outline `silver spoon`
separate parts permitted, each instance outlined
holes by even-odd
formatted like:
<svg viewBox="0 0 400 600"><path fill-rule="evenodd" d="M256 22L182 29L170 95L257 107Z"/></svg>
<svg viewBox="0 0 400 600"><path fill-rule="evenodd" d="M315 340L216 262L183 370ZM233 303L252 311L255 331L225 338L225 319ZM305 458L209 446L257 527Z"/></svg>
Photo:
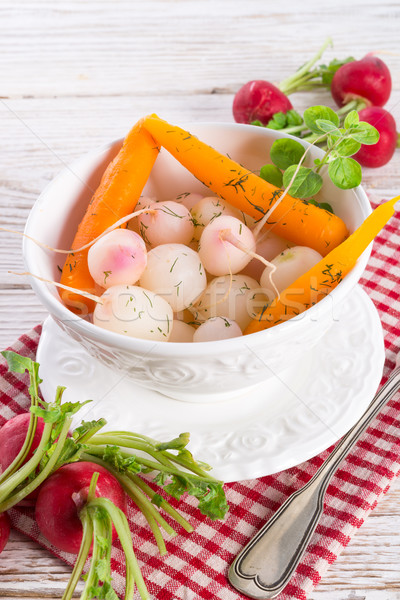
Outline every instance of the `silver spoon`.
<svg viewBox="0 0 400 600"><path fill-rule="evenodd" d="M287 584L301 559L306 549L323 511L324 495L331 479L340 463L347 455L372 421L400 387L400 364L394 370L385 384L378 392L361 418L336 446L330 455L308 483L291 495L271 518L242 550L231 565L229 572L229 580L236 589L249 597L261 600L273 598L281 592Z"/></svg>

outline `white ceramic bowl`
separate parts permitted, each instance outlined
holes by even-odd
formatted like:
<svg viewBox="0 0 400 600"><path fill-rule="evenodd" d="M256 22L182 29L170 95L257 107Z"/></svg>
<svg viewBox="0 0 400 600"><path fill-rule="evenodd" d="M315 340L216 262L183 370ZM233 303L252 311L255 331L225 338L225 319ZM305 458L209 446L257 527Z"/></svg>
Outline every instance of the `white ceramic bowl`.
<svg viewBox="0 0 400 600"><path fill-rule="evenodd" d="M195 402L207 402L232 397L259 383L294 367L297 360L313 347L338 317L337 305L350 293L362 274L371 251L369 247L353 269L333 291L316 305L294 319L262 332L222 341L187 344L156 342L126 337L97 327L70 312L61 302L56 287L31 278L32 287L53 318L65 332L84 347L90 354L109 367L126 373L138 384L175 398ZM26 225L26 234L53 247L69 248L78 224L107 164L122 146L120 140L84 156L62 171L41 194L31 212ZM256 170L269 161L269 150L274 140L285 135L269 129L237 124L207 124L185 126L195 135L252 170ZM204 193L208 190L170 156L164 149L158 158L144 193L162 199L170 199L181 193L189 191ZM369 200L361 187L354 190L341 191L327 179L317 200L329 202L351 231L358 227L371 211ZM60 275L58 267L63 264L64 256L45 251L26 238L22 249L27 270L41 277L57 281ZM321 155L321 151L313 147L308 162Z"/></svg>

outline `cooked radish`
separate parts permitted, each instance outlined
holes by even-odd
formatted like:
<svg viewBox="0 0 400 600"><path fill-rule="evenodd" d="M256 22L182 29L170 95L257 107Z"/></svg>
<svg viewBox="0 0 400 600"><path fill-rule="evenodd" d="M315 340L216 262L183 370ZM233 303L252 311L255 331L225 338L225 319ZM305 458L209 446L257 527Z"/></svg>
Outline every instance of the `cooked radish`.
<svg viewBox="0 0 400 600"><path fill-rule="evenodd" d="M105 468L90 462L78 462L64 465L48 478L41 487L35 507L35 518L41 532L53 545L63 551L74 554L78 553L82 539L82 525L79 514L87 502L88 492L92 476L96 471L100 474L97 484L95 493L97 497L106 497L122 510L126 512L126 495L119 483ZM113 538L117 536L114 529Z"/></svg>
<svg viewBox="0 0 400 600"><path fill-rule="evenodd" d="M206 289L196 303L192 310L196 321L203 321L215 316L226 317L236 322L242 330L246 328L257 313L257 309L261 300L265 305L266 298L260 289L260 285L255 279L241 274L231 276L227 275L214 278L208 285Z"/></svg>
<svg viewBox="0 0 400 600"><path fill-rule="evenodd" d="M170 336L168 341L170 342L189 343L193 342L193 337L195 330L195 328L188 324L183 321L178 320L174 318L172 328L172 332Z"/></svg>
<svg viewBox="0 0 400 600"><path fill-rule="evenodd" d="M269 122L275 113L281 112L285 113L293 107L288 97L274 85L268 81L260 80L252 80L243 85L235 95L233 103L233 115L236 122L241 123L249 123L258 120L265 125Z"/></svg>
<svg viewBox="0 0 400 600"><path fill-rule="evenodd" d="M168 302L175 313L189 307L204 290L207 284L205 271L198 253L183 244L165 244L153 248L148 254L148 261L147 266L140 280L140 285L145 288L151 290L161 298Z"/></svg>
<svg viewBox="0 0 400 600"><path fill-rule="evenodd" d="M242 213L237 209L233 207L223 200L217 197L212 196L208 196L203 198L192 207L191 212L194 225L194 237L199 240L204 229L204 227L216 218L222 215L227 215L235 217L242 221Z"/></svg>
<svg viewBox="0 0 400 600"><path fill-rule="evenodd" d="M112 286L123 284L133 285L138 281L146 266L147 262L147 252L145 244L140 235L128 229L116 229L101 238L90 247L88 254L88 263L89 271L95 282L100 286L107 289Z"/></svg>
<svg viewBox="0 0 400 600"><path fill-rule="evenodd" d="M230 273L234 274L240 272L250 261L252 257L248 252L253 250L256 245L254 237L250 229L237 218L230 216L219 216L212 221L205 227L201 236L199 247L199 252L200 258L205 268L210 274L218 276L225 275Z"/></svg>
<svg viewBox="0 0 400 600"><path fill-rule="evenodd" d="M389 98L391 91L391 77L389 69L383 61L377 57L371 54L367 54L363 59L346 63L339 68L334 75L331 84L331 90L332 96L338 106L342 106L355 99L360 99L365 101L367 105L382 106L386 103Z"/></svg>
<svg viewBox="0 0 400 600"><path fill-rule="evenodd" d="M1 513L0 516L0 553L2 552L6 545L8 541L10 533L11 527L9 518L7 514L8 513Z"/></svg>
<svg viewBox="0 0 400 600"><path fill-rule="evenodd" d="M135 208L135 212L147 208L149 208L158 201L154 198L146 196L141 196L138 201ZM127 228L139 234L139 223L138 216L137 216L130 219L127 224Z"/></svg>
<svg viewBox="0 0 400 600"><path fill-rule="evenodd" d="M193 342L204 342L221 340L241 336L242 332L238 324L234 321L225 317L218 316L209 319L200 325L193 335Z"/></svg>
<svg viewBox="0 0 400 600"><path fill-rule="evenodd" d="M317 252L310 248L302 246L297 246L287 249L282 252L270 262L277 268L272 275L272 286L271 283L271 269L267 266L262 274L260 282L263 291L271 300L277 296L277 291L280 292L285 289L299 277L305 273L320 261L323 257ZM278 289L274 290L273 284Z"/></svg>
<svg viewBox="0 0 400 600"><path fill-rule="evenodd" d="M375 168L380 167L388 163L392 157L398 144L398 135L395 121L392 115L386 109L376 106L363 109L359 112L360 120L368 122L378 130L379 134L379 139L377 143L372 145L362 145L360 149L353 157L363 166Z"/></svg>
<svg viewBox="0 0 400 600"><path fill-rule="evenodd" d="M93 324L108 330L128 336L156 341L167 341L171 332L173 313L171 306L160 296L155 294L150 290L137 286L120 285L111 287L101 296L102 304L98 303L93 314Z"/></svg>
<svg viewBox="0 0 400 600"><path fill-rule="evenodd" d="M170 243L178 243L187 244L192 240L194 232L194 224L189 210L182 204L173 201L157 202L156 204L151 205L155 212L141 214L138 218L139 220L139 231L146 243L153 247L163 244Z"/></svg>
<svg viewBox="0 0 400 600"><path fill-rule="evenodd" d="M264 231L257 239L255 252L268 261L270 261L279 254L292 245L291 243L271 232ZM243 270L242 273L259 281L262 273L266 266L257 258L253 258Z"/></svg>

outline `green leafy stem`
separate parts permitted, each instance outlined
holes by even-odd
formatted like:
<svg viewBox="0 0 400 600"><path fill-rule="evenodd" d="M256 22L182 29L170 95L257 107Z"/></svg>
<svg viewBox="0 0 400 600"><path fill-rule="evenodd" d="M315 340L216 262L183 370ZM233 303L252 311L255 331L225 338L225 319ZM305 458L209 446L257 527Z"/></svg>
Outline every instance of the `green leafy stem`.
<svg viewBox="0 0 400 600"><path fill-rule="evenodd" d="M83 460L104 466L118 479L128 495L145 516L161 554L167 553L160 527L169 535L176 535L176 531L161 514L161 509L188 533L194 528L167 500L154 490L146 478L151 476L155 484L162 487L166 493L178 500L186 493L198 499L198 509L211 519L222 519L228 510L223 484L208 473L211 467L196 460L187 448L190 437L187 432L164 443L138 433L126 431L98 432L107 424L104 419L83 422L69 435L72 418L86 402L61 402L65 387L58 386L54 402L46 403L39 396L39 364L14 352L4 351L3 355L7 360L10 371L22 373L27 370L30 378L31 418L23 449L0 479L0 513L6 511L24 499L58 468L67 463ZM93 540L93 553L82 599L97 598L112 600L117 597L112 589L109 562L111 521L117 531L127 559L126 593L124 598L132 598L135 580L142 599L148 597L133 551L129 528L125 515L107 499L95 498L94 491L96 483L92 483L92 496L80 516L83 525L84 537L71 578L64 596L64 600L71 598L81 574ZM40 442L30 459L24 463L31 449L38 417L43 418L45 424Z"/></svg>
<svg viewBox="0 0 400 600"><path fill-rule="evenodd" d="M362 174L361 167L357 161L351 157L358 152L362 144L373 145L379 140L379 133L373 126L366 122L360 121L357 110L352 110L347 114L342 124L339 114L329 107L319 105L308 108L304 113L304 121L307 128L314 135L313 144L324 139L326 147L323 157L315 159L313 167L307 167L303 166L307 151L300 142L290 138L281 138L274 141L270 151L270 157L273 164L262 167L260 171L260 176L277 187L285 187L292 196L302 199L309 199L320 191L323 181L320 172L326 165L328 174L333 183L341 189L351 189L361 184Z"/></svg>
<svg viewBox="0 0 400 600"><path fill-rule="evenodd" d="M302 66L292 75L280 82L277 87L287 95L300 91L308 91L317 88L325 88L330 89L331 84L334 74L342 65L355 60L353 57L348 57L342 60L334 59L327 64L320 64L315 66L318 61L322 56L325 50L332 45L332 40L328 37L321 47L313 57L306 63Z"/></svg>

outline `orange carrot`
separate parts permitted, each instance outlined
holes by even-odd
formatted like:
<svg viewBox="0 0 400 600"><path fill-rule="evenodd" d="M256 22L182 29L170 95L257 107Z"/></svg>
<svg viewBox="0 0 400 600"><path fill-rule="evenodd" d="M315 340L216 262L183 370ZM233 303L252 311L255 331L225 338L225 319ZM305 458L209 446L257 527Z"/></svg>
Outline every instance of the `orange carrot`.
<svg viewBox="0 0 400 600"><path fill-rule="evenodd" d="M118 154L108 166L79 226L71 247L72 250L80 248L100 235L109 227L122 217L130 214L135 207L157 157L159 150L151 135L142 126L144 120L140 120L129 132ZM95 284L89 272L87 261L88 249L69 254L65 263L61 277L61 284L83 291L92 293L96 292ZM93 311L95 305L94 301L72 292L64 290L60 293L64 303L72 310L83 316Z"/></svg>
<svg viewBox="0 0 400 600"><path fill-rule="evenodd" d="M236 162L202 142L185 130L169 124L155 115L144 118L144 126L160 146L164 147L185 167L216 194L240 210L259 220L269 211L282 194L281 190L246 169ZM346 238L348 234L346 226L340 218L318 207L286 195L275 209L266 223L266 227L273 229L275 233L297 244L311 247L324 256Z"/></svg>
<svg viewBox="0 0 400 600"><path fill-rule="evenodd" d="M354 266L358 258L385 225L394 212L394 205L400 198L399 196L379 206L371 215L370 214L358 229L341 244L333 250L322 260L300 277L281 293L279 299L275 299L270 306L265 306L255 319L251 322L244 332L246 334L252 333L269 328L293 317L303 312L309 307L315 304L324 297L341 282L343 278Z"/></svg>

